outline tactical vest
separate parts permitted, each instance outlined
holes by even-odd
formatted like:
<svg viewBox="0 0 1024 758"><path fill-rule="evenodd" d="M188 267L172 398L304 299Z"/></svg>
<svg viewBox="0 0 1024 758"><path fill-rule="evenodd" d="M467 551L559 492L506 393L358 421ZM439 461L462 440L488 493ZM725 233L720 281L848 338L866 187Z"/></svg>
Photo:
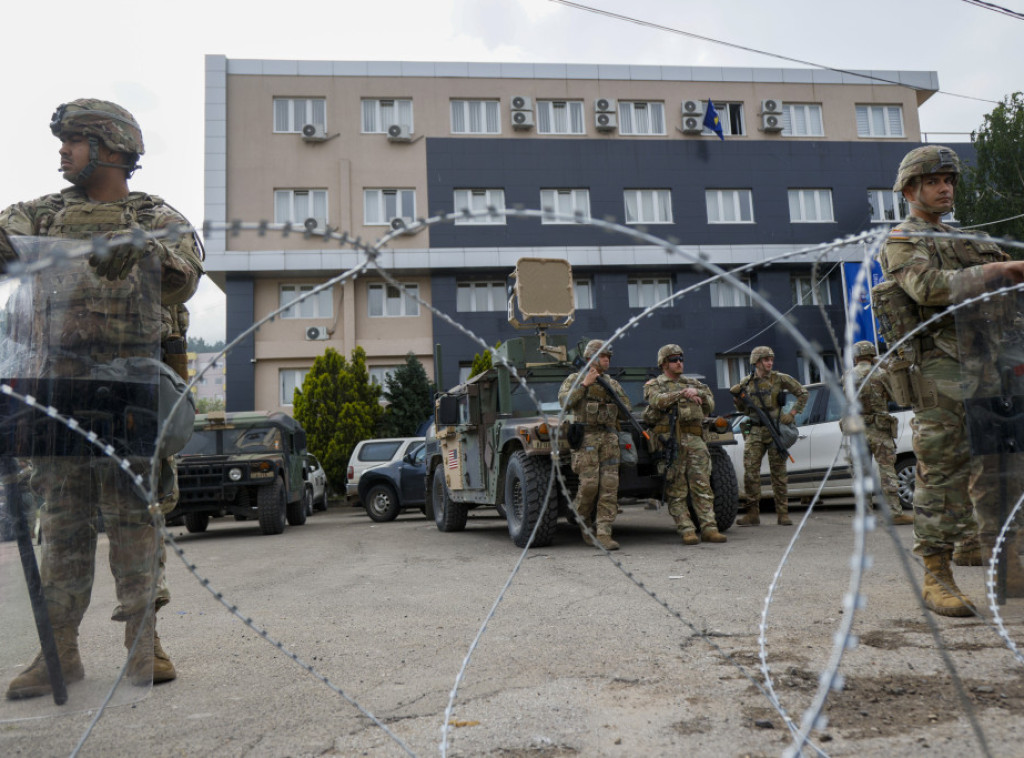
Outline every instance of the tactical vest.
<svg viewBox="0 0 1024 758"><path fill-rule="evenodd" d="M618 407L609 398L607 392L596 383L586 387L583 398L578 402L575 412L576 420L587 425L602 426L617 426Z"/></svg>

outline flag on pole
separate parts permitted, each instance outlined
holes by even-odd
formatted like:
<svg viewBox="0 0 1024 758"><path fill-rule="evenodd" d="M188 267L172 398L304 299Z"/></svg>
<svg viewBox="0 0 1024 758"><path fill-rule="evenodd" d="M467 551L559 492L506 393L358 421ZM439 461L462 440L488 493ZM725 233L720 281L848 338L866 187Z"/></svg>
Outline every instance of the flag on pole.
<svg viewBox="0 0 1024 758"><path fill-rule="evenodd" d="M720 139L724 141L723 129L717 112L710 97L707 102L707 107L703 123L704 127L712 131L718 135Z"/></svg>

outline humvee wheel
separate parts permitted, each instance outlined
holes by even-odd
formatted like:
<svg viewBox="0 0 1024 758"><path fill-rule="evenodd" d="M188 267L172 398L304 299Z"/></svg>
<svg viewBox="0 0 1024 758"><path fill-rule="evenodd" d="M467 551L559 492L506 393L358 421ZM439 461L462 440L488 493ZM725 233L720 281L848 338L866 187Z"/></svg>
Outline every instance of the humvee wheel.
<svg viewBox="0 0 1024 758"><path fill-rule="evenodd" d="M738 484L735 470L730 459L722 447L713 445L709 450L712 467L710 480L714 498L714 509L717 525L720 532L728 530L734 523L739 507Z"/></svg>
<svg viewBox="0 0 1024 758"><path fill-rule="evenodd" d="M551 544L556 528L558 516L557 498L553 496L545 509L544 502L550 477L550 462L539 456L527 456L524 451L516 451L509 459L505 475L504 503L510 536L517 547L526 547L539 520L532 546L543 547Z"/></svg>
<svg viewBox="0 0 1024 758"><path fill-rule="evenodd" d="M279 534L284 531L286 518L286 494L283 480L278 476L272 485L261 486L258 490L257 497L257 508L260 527L263 534Z"/></svg>
<svg viewBox="0 0 1024 758"><path fill-rule="evenodd" d="M435 468L433 478L431 496L435 523L439 531L446 532L464 531L468 517L468 509L466 504L453 501L447 489L443 465L439 463Z"/></svg>

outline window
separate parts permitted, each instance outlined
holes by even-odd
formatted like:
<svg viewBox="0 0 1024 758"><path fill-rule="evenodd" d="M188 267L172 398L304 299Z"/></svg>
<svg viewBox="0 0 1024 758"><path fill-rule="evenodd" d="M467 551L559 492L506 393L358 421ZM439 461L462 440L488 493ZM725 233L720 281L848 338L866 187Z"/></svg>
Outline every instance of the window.
<svg viewBox="0 0 1024 758"><path fill-rule="evenodd" d="M398 217L410 222L415 219L415 191L411 189L365 189L364 194L364 225L388 225L392 219Z"/></svg>
<svg viewBox="0 0 1024 758"><path fill-rule="evenodd" d="M647 308L667 298L671 293L671 283L669 277L630 277L628 281L628 308Z"/></svg>
<svg viewBox="0 0 1024 758"><path fill-rule="evenodd" d="M619 133L626 135L665 135L664 106L662 102L639 102L619 101Z"/></svg>
<svg viewBox="0 0 1024 758"><path fill-rule="evenodd" d="M300 133L306 124L312 124L326 132L326 100L322 98L311 99L273 98L274 133Z"/></svg>
<svg viewBox="0 0 1024 758"><path fill-rule="evenodd" d="M539 134L584 134L584 113L582 101L555 101L539 100L537 104L537 128Z"/></svg>
<svg viewBox="0 0 1024 758"><path fill-rule="evenodd" d="M304 380L310 369L304 368L302 369L280 369L279 374L280 398L280 405L285 406L292 406L294 399L294 392L297 388L301 389Z"/></svg>
<svg viewBox="0 0 1024 758"><path fill-rule="evenodd" d="M790 216L791 223L812 223L833 222L834 220L831 191L827 189L791 189L788 193Z"/></svg>
<svg viewBox="0 0 1024 758"><path fill-rule="evenodd" d="M817 290L813 285L813 278L809 275L791 275L792 305L831 305L831 291L827 277L819 280Z"/></svg>
<svg viewBox="0 0 1024 758"><path fill-rule="evenodd" d="M743 354L725 355L716 356L716 364L717 386L721 388L730 388L744 379L749 371L749 354Z"/></svg>
<svg viewBox="0 0 1024 758"><path fill-rule="evenodd" d="M782 136L824 136L821 104L798 104L784 103L782 119L783 125Z"/></svg>
<svg viewBox="0 0 1024 758"><path fill-rule="evenodd" d="M504 225L506 220L503 212L505 208L504 190L500 189L455 189L454 194L454 211L459 213L467 209L471 211L484 211L493 206L495 212L487 215L470 217L456 217L454 224L493 224Z"/></svg>
<svg viewBox="0 0 1024 758"><path fill-rule="evenodd" d="M313 295L306 296L302 301L289 308L281 313L281 318L295 319L324 318L333 318L333 311L332 288L328 288ZM312 284L286 284L279 287L279 306L283 307L295 301L300 297L310 292L318 285Z"/></svg>
<svg viewBox="0 0 1024 758"><path fill-rule="evenodd" d="M368 284L368 308L370 317L390 317L419 316L418 288L418 284L406 284L399 286L387 284Z"/></svg>
<svg viewBox="0 0 1024 758"><path fill-rule="evenodd" d="M467 382L470 377L470 374L472 370L472 365L469 363L460 363L459 368L458 384L463 384Z"/></svg>
<svg viewBox="0 0 1024 758"><path fill-rule="evenodd" d="M545 211L549 209L558 215L571 217L578 216L581 220L590 218L589 189L542 189L540 194L541 204L541 209ZM564 218L555 218L542 216L542 224L565 224L573 222Z"/></svg>
<svg viewBox="0 0 1024 758"><path fill-rule="evenodd" d="M409 132L413 132L413 115L412 100L406 99L365 99L361 100L362 108L362 133L386 133L390 126L398 124L406 127Z"/></svg>
<svg viewBox="0 0 1024 758"><path fill-rule="evenodd" d="M745 135L745 124L743 114L743 107L742 103L721 103L715 102L714 105L718 113L724 136L737 135ZM702 132L703 136L717 136L717 134L709 129L704 128Z"/></svg>
<svg viewBox="0 0 1024 758"><path fill-rule="evenodd" d="M706 191L706 199L708 222L713 224L720 223L753 223L752 200L751 189L719 189Z"/></svg>
<svg viewBox="0 0 1024 758"><path fill-rule="evenodd" d="M871 221L876 223L887 222L898 222L905 218L909 211L906 201L902 194L893 192L889 189L868 189L868 201L871 211Z"/></svg>
<svg viewBox="0 0 1024 758"><path fill-rule="evenodd" d="M457 134L500 134L499 117L499 105L497 100L451 100L451 132Z"/></svg>
<svg viewBox="0 0 1024 758"><path fill-rule="evenodd" d="M593 290L593 282L589 279L578 279L574 278L573 282L574 294L574 306L576 310L590 309L594 309Z"/></svg>
<svg viewBox="0 0 1024 758"><path fill-rule="evenodd" d="M386 379L391 376L398 367L396 366L375 366L367 368L370 382L378 385L383 388L386 387Z"/></svg>
<svg viewBox="0 0 1024 758"><path fill-rule="evenodd" d="M457 312L507 311L507 298L505 284L500 281L487 281L483 282L457 282Z"/></svg>
<svg viewBox="0 0 1024 758"><path fill-rule="evenodd" d="M729 283L721 280L713 280L709 286L710 298L712 307L749 307L752 303L749 289L736 288ZM738 280L749 288L751 280L741 276Z"/></svg>
<svg viewBox="0 0 1024 758"><path fill-rule="evenodd" d="M874 137L899 138L904 136L902 109L900 105L856 105L856 114L857 132L859 137Z"/></svg>
<svg viewBox="0 0 1024 758"><path fill-rule="evenodd" d="M824 379L816 363L809 360L804 356L798 354L797 359L797 371L794 377L803 384L809 384L823 381ZM841 374L840 365L837 354L831 353L822 353L821 358L827 369L834 374Z"/></svg>
<svg viewBox="0 0 1024 758"><path fill-rule="evenodd" d="M626 223L672 223L671 190L646 189L624 190L625 213Z"/></svg>
<svg viewBox="0 0 1024 758"><path fill-rule="evenodd" d="M274 194L275 212L275 223L282 224L286 223L303 224L310 218L316 221L316 228L324 229L328 223L327 204L327 190L297 190L276 190Z"/></svg>

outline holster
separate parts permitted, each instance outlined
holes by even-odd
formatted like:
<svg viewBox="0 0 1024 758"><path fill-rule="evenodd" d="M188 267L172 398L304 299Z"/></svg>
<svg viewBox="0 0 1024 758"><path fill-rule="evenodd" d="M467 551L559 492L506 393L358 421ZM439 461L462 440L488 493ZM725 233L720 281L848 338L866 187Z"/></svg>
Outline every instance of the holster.
<svg viewBox="0 0 1024 758"><path fill-rule="evenodd" d="M184 338L172 338L162 342L162 360L169 366L187 383L189 379L188 374L188 360L186 342Z"/></svg>

